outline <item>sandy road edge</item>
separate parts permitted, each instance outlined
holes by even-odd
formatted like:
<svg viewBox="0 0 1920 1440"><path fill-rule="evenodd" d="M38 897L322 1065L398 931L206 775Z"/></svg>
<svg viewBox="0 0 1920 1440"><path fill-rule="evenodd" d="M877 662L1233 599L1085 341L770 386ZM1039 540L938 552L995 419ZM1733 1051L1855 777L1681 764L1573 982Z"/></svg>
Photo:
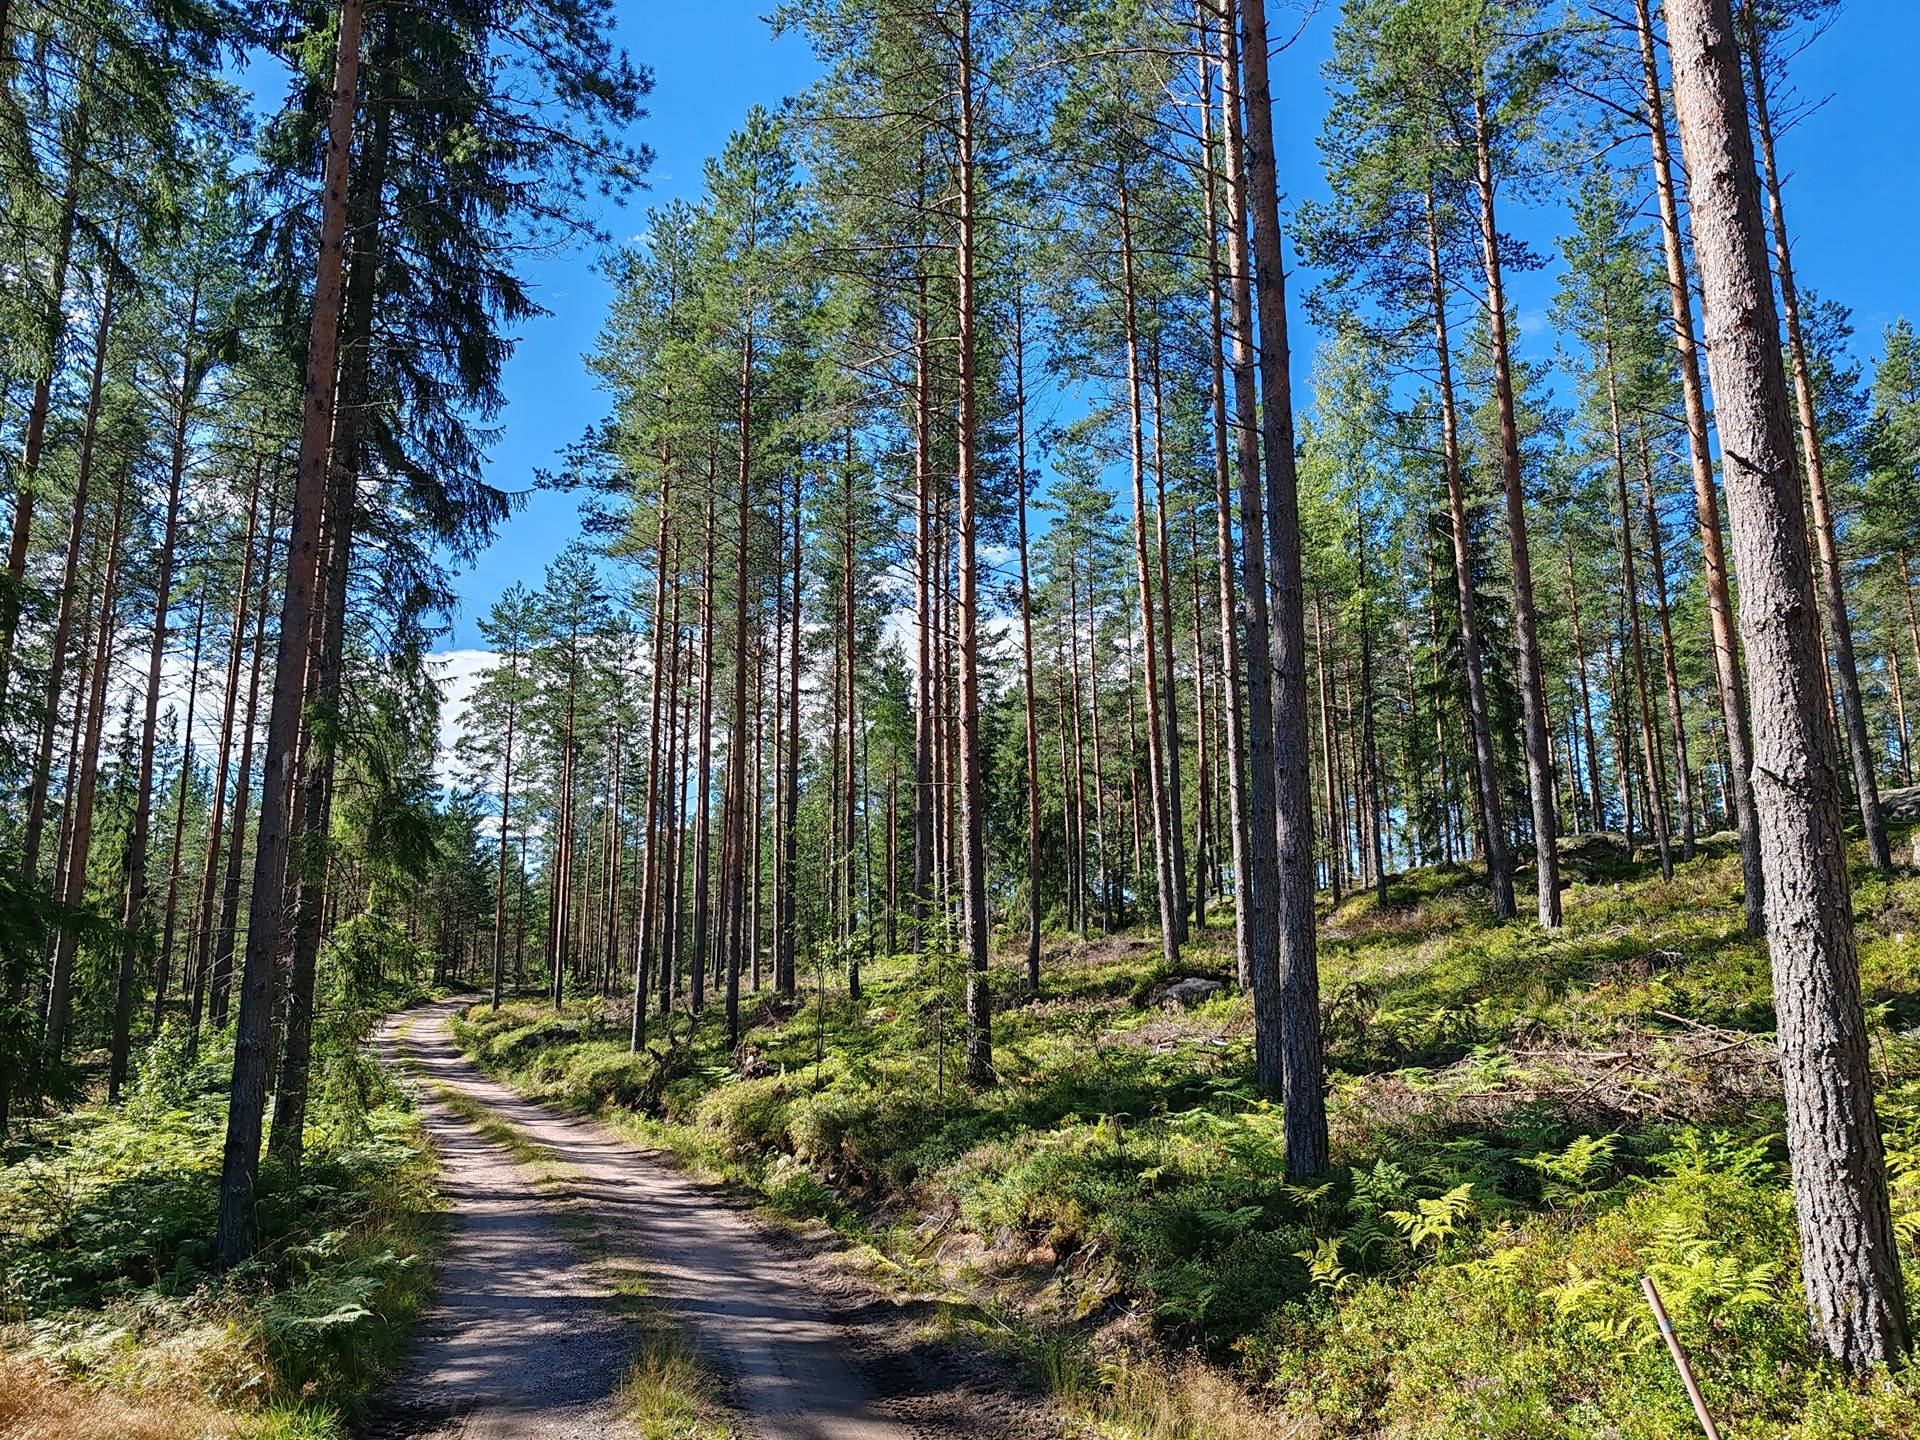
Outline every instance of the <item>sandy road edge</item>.
<svg viewBox="0 0 1920 1440"><path fill-rule="evenodd" d="M451 1021L466 1006L484 1002L478 995L463 1001L443 1002L448 1036L471 1071L554 1117L582 1125L639 1159L675 1174L702 1192L705 1202L745 1223L771 1255L815 1266L816 1293L840 1332L842 1351L878 1392L887 1414L927 1440L966 1435L971 1440L1057 1440L1068 1432L1064 1415L1002 1355L939 1332L927 1319L939 1307L976 1308L974 1297L901 1284L901 1267L875 1245L849 1240L821 1222L797 1222L772 1210L759 1196L664 1147L624 1134L600 1114L569 1111L528 1095L508 1076L484 1065L460 1043Z"/></svg>
<svg viewBox="0 0 1920 1440"><path fill-rule="evenodd" d="M432 1001L389 1014L373 1038L372 1051L416 1109L435 1112L497 1150L527 1180L527 1200L554 1223L597 1293L598 1306L632 1335L631 1352L614 1387L615 1408L629 1424L673 1426L659 1431L692 1440L749 1440L757 1433L749 1418L728 1402L728 1379L704 1360L681 1319L652 1298L645 1265L613 1243L590 1202L569 1186L572 1168L536 1139L479 1100L427 1074L412 1041L417 1023L440 1023L448 1041L477 1075L482 1073L453 1041L450 1017L480 999L470 995ZM448 1173L448 1158L430 1126L422 1125L425 1140L435 1156L438 1178Z"/></svg>

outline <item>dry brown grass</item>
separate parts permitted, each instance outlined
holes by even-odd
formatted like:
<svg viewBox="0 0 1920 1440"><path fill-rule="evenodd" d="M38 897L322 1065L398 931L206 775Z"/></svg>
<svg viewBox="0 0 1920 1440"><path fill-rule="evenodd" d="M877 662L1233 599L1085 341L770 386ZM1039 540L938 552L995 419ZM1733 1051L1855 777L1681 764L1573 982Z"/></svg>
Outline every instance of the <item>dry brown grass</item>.
<svg viewBox="0 0 1920 1440"><path fill-rule="evenodd" d="M1218 1369L1193 1362L1173 1364L1129 1364L1108 1368L1108 1385L1095 1404L1095 1433L1119 1440L1312 1440L1320 1433L1314 1422L1268 1409Z"/></svg>
<svg viewBox="0 0 1920 1440"><path fill-rule="evenodd" d="M67 1379L43 1362L20 1357L0 1357L0 1436L8 1440L203 1440L235 1440L248 1432L234 1416L209 1405L166 1394L145 1398L92 1388Z"/></svg>

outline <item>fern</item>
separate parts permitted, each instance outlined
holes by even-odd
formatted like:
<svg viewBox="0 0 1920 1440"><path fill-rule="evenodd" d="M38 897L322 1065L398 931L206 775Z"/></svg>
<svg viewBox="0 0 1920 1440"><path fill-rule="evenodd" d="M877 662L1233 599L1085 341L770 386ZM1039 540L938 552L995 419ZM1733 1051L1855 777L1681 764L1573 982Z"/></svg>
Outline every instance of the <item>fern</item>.
<svg viewBox="0 0 1920 1440"><path fill-rule="evenodd" d="M1543 1151L1529 1158L1523 1157L1519 1162L1542 1176L1542 1195L1549 1205L1576 1206L1590 1201L1600 1188L1599 1182L1611 1168L1618 1143L1617 1133L1598 1137L1579 1136L1560 1152Z"/></svg>
<svg viewBox="0 0 1920 1440"><path fill-rule="evenodd" d="M1436 1252L1456 1236L1460 1228L1472 1215L1476 1209L1472 1186L1470 1182L1455 1187L1439 1197L1418 1199L1413 1210L1388 1211L1386 1217L1401 1229L1411 1247L1417 1250L1430 1244Z"/></svg>
<svg viewBox="0 0 1920 1440"><path fill-rule="evenodd" d="M1324 1237L1311 1248L1296 1252L1296 1257L1305 1262L1313 1284L1331 1296L1343 1294L1359 1283L1359 1277L1342 1263L1340 1257L1341 1240L1337 1237Z"/></svg>
<svg viewBox="0 0 1920 1440"><path fill-rule="evenodd" d="M1205 1209L1195 1212L1196 1217L1207 1230L1216 1236L1226 1237L1246 1233L1263 1214L1263 1208L1254 1204L1227 1210Z"/></svg>

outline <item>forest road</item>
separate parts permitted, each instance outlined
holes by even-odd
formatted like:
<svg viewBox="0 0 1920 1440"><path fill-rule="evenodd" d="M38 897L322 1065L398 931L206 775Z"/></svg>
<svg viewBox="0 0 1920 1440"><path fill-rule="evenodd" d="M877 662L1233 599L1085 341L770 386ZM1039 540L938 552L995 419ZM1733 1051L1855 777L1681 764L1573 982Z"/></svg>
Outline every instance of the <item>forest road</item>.
<svg viewBox="0 0 1920 1440"><path fill-rule="evenodd" d="M648 1296L661 1303L721 1384L732 1427L771 1440L912 1440L926 1436L1035 1434L1034 1418L988 1378L954 1371L952 1357L914 1338L907 1307L850 1291L820 1250L775 1234L742 1205L588 1120L562 1115L487 1079L459 1052L447 1025L467 1000L441 1002L390 1017L376 1045L416 1093L425 1125L440 1156L452 1227L437 1271L438 1292L396 1385L359 1430L365 1440L571 1440L632 1433L618 1412L636 1335L614 1312L615 1282L600 1254L641 1267ZM480 1105L546 1152L543 1184L501 1144L456 1112Z"/></svg>

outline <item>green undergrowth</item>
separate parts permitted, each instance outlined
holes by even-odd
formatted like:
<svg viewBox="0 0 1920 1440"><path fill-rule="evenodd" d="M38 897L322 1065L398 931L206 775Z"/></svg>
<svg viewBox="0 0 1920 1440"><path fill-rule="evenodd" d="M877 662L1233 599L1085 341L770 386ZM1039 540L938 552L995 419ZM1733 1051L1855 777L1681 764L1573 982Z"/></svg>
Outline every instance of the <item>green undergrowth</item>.
<svg viewBox="0 0 1920 1440"><path fill-rule="evenodd" d="M231 1064L230 1039L191 1057L170 1028L143 1053L125 1106L92 1104L31 1124L0 1167L0 1434L30 1416L36 1436L335 1437L400 1357L412 1320L430 1297L432 1257L441 1231L433 1155L411 1109L355 1043L325 1032L350 1020L332 1008L322 1014L304 1161L296 1176L270 1158L263 1162L257 1195L258 1253L225 1274L214 1263L213 1240Z"/></svg>
<svg viewBox="0 0 1920 1440"><path fill-rule="evenodd" d="M1251 1016L1232 985L1189 1009L1157 1003L1167 971L1151 936L1049 937L1041 996L1026 998L1014 955L994 968L997 1086L977 1092L956 1081L959 993L952 955L870 960L858 1007L833 980L788 1004L751 1000L744 1049L730 1056L716 1014L655 1029L646 1053L629 1056L625 1011L596 999L474 1008L456 1027L461 1043L487 1068L537 1097L610 1118L627 1133L754 1191L774 1210L823 1219L888 1256L908 1285L974 1296L976 1309L949 1319L1022 1354L1094 1435L1277 1435L1669 1438L1695 1424L1638 1288L1653 1275L1726 1436L1915 1435L1920 1389L1911 1372L1853 1380L1811 1360L1797 1272L1764 949L1741 931L1738 854L1718 839L1664 883L1656 867L1590 844L1580 858L1560 934L1489 918L1483 877L1461 866L1421 871L1325 910L1320 943L1335 1165L1314 1185L1288 1182L1278 1113L1251 1085ZM1877 1089L1911 1294L1920 1287L1920 876L1855 877ZM1178 974L1232 979L1222 915L1186 951Z"/></svg>

